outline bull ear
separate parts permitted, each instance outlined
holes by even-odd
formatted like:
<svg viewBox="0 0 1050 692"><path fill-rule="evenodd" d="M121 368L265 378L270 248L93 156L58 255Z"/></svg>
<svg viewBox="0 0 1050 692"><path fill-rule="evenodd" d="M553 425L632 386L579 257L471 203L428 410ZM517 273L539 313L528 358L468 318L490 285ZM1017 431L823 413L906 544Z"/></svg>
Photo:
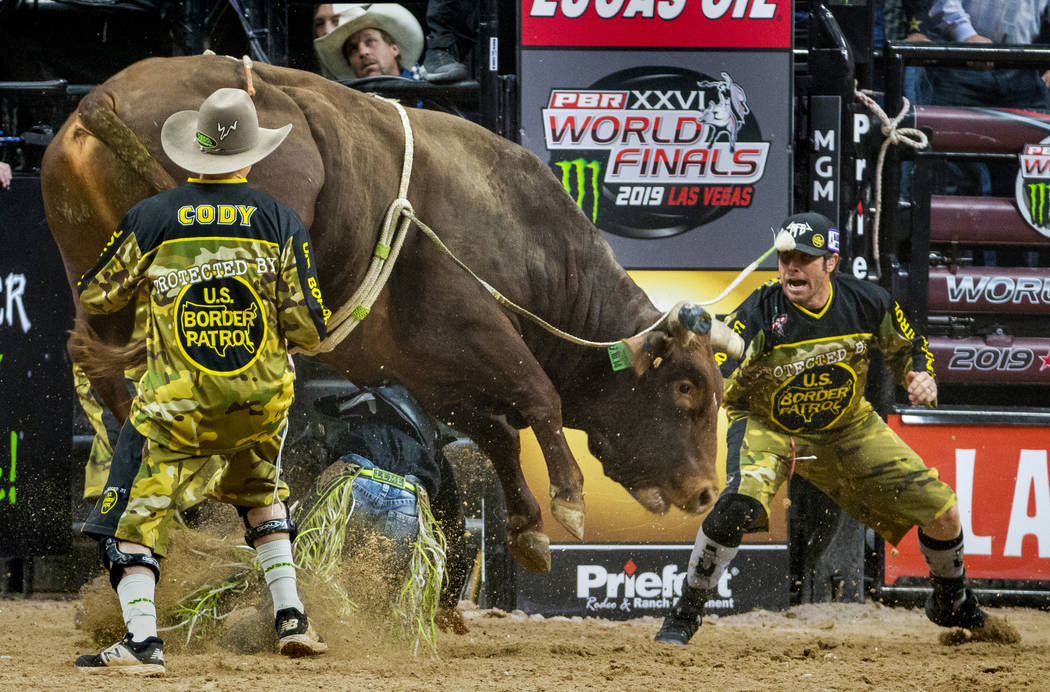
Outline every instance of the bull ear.
<svg viewBox="0 0 1050 692"><path fill-rule="evenodd" d="M649 369L657 367L669 348L670 340L667 335L659 331L655 331L647 334L637 335L621 341L631 354L631 366L636 374L640 376Z"/></svg>

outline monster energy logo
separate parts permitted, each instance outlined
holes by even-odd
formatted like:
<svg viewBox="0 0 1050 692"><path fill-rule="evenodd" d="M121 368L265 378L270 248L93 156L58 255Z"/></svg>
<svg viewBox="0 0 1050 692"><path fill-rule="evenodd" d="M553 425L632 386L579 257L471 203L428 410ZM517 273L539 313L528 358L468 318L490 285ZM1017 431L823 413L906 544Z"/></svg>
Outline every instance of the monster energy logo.
<svg viewBox="0 0 1050 692"><path fill-rule="evenodd" d="M1050 226L1050 221L1048 221L1048 203L1050 203L1050 183L1041 183L1026 183L1025 187L1028 195L1029 210L1032 223L1038 226L1046 227Z"/></svg>
<svg viewBox="0 0 1050 692"><path fill-rule="evenodd" d="M587 161L583 159L576 159L571 161L559 161L554 163L562 170L562 184L567 193L574 198L575 202L579 208L583 209L587 191L585 182L586 172L590 171L590 189L593 200L591 214L592 223L597 223L598 209L598 183L601 165L598 161ZM574 186L576 191L575 196L573 192Z"/></svg>

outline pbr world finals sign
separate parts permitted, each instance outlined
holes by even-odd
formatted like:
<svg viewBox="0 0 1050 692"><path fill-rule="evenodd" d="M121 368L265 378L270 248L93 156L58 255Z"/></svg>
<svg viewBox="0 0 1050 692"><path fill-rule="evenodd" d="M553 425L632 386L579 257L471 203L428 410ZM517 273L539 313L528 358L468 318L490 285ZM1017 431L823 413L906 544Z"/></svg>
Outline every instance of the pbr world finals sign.
<svg viewBox="0 0 1050 692"><path fill-rule="evenodd" d="M770 246L770 228L790 212L791 181L790 162L792 82L791 55L791 3L783 0L522 0L522 143L545 161L581 209L606 235L621 262L629 268L724 269L744 267Z"/></svg>
<svg viewBox="0 0 1050 692"><path fill-rule="evenodd" d="M544 161L578 207L602 232L625 268L643 270L690 270L652 273L690 275L745 268L772 245L772 231L791 212L792 74L792 3L788 0L521 0L520 80L522 144ZM664 615L679 597L699 517L643 519L624 541L619 515L609 507L621 501L622 490L602 494L589 485L587 543L557 543L552 526L551 573L539 576L517 567L515 575L517 606L530 613L618 618ZM788 550L783 536L770 533L764 543L748 542L707 604L708 612L723 614L788 607Z"/></svg>
<svg viewBox="0 0 1050 692"><path fill-rule="evenodd" d="M1032 228L1044 236L1050 237L1050 136L1037 144L1026 144L1022 152L1019 156L1020 166L1016 184L1016 202L1021 215Z"/></svg>

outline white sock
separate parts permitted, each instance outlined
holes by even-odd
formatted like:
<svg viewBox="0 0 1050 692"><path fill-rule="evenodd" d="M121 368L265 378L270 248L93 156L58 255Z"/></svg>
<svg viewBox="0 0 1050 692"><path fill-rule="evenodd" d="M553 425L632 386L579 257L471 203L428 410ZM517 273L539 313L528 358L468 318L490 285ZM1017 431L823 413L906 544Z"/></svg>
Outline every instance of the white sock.
<svg viewBox="0 0 1050 692"><path fill-rule="evenodd" d="M118 584L116 589L127 629L132 635L133 641L140 642L152 636L157 636L156 617L156 610L154 601L155 587L155 581L152 574L130 574L123 577Z"/></svg>
<svg viewBox="0 0 1050 692"><path fill-rule="evenodd" d="M275 614L281 609L295 607L301 612L306 612L297 592L296 573L292 555L290 539L282 539L261 544L256 547L257 557L263 569L265 580L271 592Z"/></svg>

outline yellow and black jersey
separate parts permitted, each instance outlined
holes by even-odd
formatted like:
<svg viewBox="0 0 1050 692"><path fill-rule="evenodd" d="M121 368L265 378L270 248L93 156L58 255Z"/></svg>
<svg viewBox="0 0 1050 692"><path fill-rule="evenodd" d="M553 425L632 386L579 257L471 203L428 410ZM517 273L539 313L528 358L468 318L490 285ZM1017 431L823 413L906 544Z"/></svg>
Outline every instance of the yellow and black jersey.
<svg viewBox="0 0 1050 692"><path fill-rule="evenodd" d="M328 311L323 304L307 229L294 211L268 195L249 187L244 180L191 180L188 184L142 201L127 213L95 266L79 281L80 301L88 313L119 311L143 287L149 299L146 330L147 367L132 405L131 420L142 434L175 450L233 451L273 435L283 425L292 397L293 372L289 363L286 341L310 350L325 337Z"/></svg>
<svg viewBox="0 0 1050 692"><path fill-rule="evenodd" d="M794 304L785 296L778 281L769 282L755 291L725 321L747 344L742 362L719 356L725 381L725 400L731 421L747 413L764 416L789 433L809 433L842 427L865 417L872 408L864 397L872 348L880 350L898 382L903 386L909 371L925 371L933 375L933 358L925 338L916 333L899 304L882 287L846 275L832 278L830 299L818 313Z"/></svg>

